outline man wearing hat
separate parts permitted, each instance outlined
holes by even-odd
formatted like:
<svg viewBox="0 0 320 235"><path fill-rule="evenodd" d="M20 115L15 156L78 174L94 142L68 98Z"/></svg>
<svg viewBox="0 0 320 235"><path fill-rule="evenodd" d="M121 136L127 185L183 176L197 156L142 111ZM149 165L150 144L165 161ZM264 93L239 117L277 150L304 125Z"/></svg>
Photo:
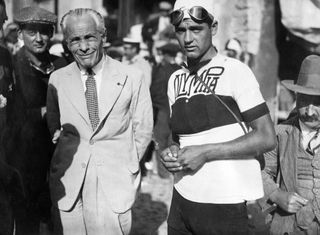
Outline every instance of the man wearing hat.
<svg viewBox="0 0 320 235"><path fill-rule="evenodd" d="M152 53L153 45L154 41L159 39L161 32L164 32L170 28L170 23L169 14L172 9L172 5L170 2L166 1L161 1L158 6L159 10L159 12L157 16L152 17L143 25L142 30L142 36L143 40L147 45L150 53Z"/></svg>
<svg viewBox="0 0 320 235"><path fill-rule="evenodd" d="M272 151L265 154L266 165L262 173L264 184L266 208L272 205L275 209L271 224L271 234L319 234L320 230L320 154L320 138L319 134L320 128L320 57L315 55L310 55L303 60L297 81L294 85L293 80L285 80L282 82L285 87L296 93L297 104L296 105L296 114L276 127L277 136L277 147Z"/></svg>
<svg viewBox="0 0 320 235"><path fill-rule="evenodd" d="M150 63L139 54L140 52L140 42L138 39L126 37L123 40L123 46L124 52L123 56L122 61L124 64L131 65L137 68L142 71L147 85L148 85L149 88L151 84L151 71L152 69Z"/></svg>
<svg viewBox="0 0 320 235"><path fill-rule="evenodd" d="M44 9L36 7L26 7L19 10L13 21L19 25L18 36L24 42L24 46L19 50L14 59L14 70L16 77L16 89L15 102L11 141L9 145L12 152L12 164L19 172L22 178L25 196L24 200L19 204L16 214L16 234L39 234L39 226L48 223L50 212L50 203L47 176L50 161L53 151L53 146L46 121L46 98L49 76L55 69L53 62L57 57L50 55L48 51L49 40L53 36L54 30L54 26L57 21L56 15Z"/></svg>
<svg viewBox="0 0 320 235"><path fill-rule="evenodd" d="M253 201L263 196L263 188L259 160L264 160L257 157L264 152L272 150L275 146L275 137L273 125L265 102L261 94L257 80L249 67L238 60L219 54L212 43L212 37L216 35L218 26L214 16L213 2L209 0L176 0L171 17L171 22L175 28L175 33L181 48L187 58L187 65L172 74L168 83L168 94L171 113L171 122L173 142L161 155L163 163L168 170L174 173L174 187L171 207L168 219L168 225L169 235L184 234L211 235L248 234L248 219L246 201Z"/></svg>

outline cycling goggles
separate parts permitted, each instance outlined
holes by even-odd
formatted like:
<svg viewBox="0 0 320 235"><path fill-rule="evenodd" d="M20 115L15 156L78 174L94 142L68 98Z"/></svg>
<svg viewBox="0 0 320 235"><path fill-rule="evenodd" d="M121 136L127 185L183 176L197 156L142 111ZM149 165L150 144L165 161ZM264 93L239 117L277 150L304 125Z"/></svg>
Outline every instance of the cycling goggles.
<svg viewBox="0 0 320 235"><path fill-rule="evenodd" d="M187 10L187 12L192 20L198 23L206 22L211 23L213 22L213 20L210 16L207 10L200 6L195 6ZM184 16L184 11L183 9L179 9L170 13L170 18L171 24L176 25L177 25L183 20Z"/></svg>

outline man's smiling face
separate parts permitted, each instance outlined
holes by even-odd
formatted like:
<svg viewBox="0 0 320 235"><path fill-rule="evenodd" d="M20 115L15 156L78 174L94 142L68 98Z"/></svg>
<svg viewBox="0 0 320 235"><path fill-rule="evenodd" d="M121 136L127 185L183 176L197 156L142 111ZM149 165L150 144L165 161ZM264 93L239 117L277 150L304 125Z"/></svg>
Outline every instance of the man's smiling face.
<svg viewBox="0 0 320 235"><path fill-rule="evenodd" d="M103 39L102 34L98 30L97 25L93 18L88 15L77 17L69 17L67 24L67 34L66 40L68 44L68 47L78 64L85 69L92 68L100 61L103 55Z"/></svg>

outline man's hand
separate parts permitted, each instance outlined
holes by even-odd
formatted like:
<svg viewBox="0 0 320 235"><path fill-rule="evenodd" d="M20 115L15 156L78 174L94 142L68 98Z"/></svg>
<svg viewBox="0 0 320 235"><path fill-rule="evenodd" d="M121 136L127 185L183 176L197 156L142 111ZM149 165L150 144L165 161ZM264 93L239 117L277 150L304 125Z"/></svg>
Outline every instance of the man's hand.
<svg viewBox="0 0 320 235"><path fill-rule="evenodd" d="M44 107L41 107L41 116L43 119L46 114L47 110L46 106L42 106Z"/></svg>
<svg viewBox="0 0 320 235"><path fill-rule="evenodd" d="M193 172L198 170L208 161L203 153L203 146L188 146L181 149L178 154L178 162L183 166L183 170L190 171L191 171Z"/></svg>
<svg viewBox="0 0 320 235"><path fill-rule="evenodd" d="M57 143L61 133L61 130L56 130L53 136L52 141L55 145Z"/></svg>
<svg viewBox="0 0 320 235"><path fill-rule="evenodd" d="M283 191L280 189L279 189L275 191L270 195L270 200L277 204L280 207L287 212L292 213L296 213L304 206L308 203L308 200L300 196L299 194L291 192L287 192Z"/></svg>
<svg viewBox="0 0 320 235"><path fill-rule="evenodd" d="M0 95L0 109L5 107L7 105L7 101L6 97L4 97L1 93Z"/></svg>
<svg viewBox="0 0 320 235"><path fill-rule="evenodd" d="M174 173L182 170L183 168L181 164L177 161L178 157L179 147L175 145L171 145L170 147L163 150L160 156L161 157L161 161L162 163L169 172Z"/></svg>

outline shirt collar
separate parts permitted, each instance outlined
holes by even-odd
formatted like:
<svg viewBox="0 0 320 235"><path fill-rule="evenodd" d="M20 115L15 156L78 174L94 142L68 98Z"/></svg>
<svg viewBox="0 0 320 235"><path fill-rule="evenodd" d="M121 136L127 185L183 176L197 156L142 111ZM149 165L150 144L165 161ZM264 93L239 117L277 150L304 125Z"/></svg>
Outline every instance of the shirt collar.
<svg viewBox="0 0 320 235"><path fill-rule="evenodd" d="M132 62L130 63L134 63L140 59L140 57L137 53L137 55L133 56L130 61Z"/></svg>
<svg viewBox="0 0 320 235"><path fill-rule="evenodd" d="M312 135L312 136L318 131L313 129L312 129L307 126L299 119L299 123L301 130L301 132L303 136L307 136Z"/></svg>
<svg viewBox="0 0 320 235"><path fill-rule="evenodd" d="M190 75L198 74L196 73L203 67L210 63L212 59L207 59L209 60L202 61L197 64L194 66L190 66L186 63L182 63L184 64L182 66L189 70Z"/></svg>
<svg viewBox="0 0 320 235"><path fill-rule="evenodd" d="M52 62L51 62L48 64L42 64L39 66L35 65L31 60L29 60L30 66L31 66L42 73L46 75L51 74L54 70L55 68Z"/></svg>
<svg viewBox="0 0 320 235"><path fill-rule="evenodd" d="M54 70L55 68L51 60L50 55L47 51L43 53L42 61L38 60L32 53L25 48L24 49L25 55L31 67L32 67L38 71L46 75L51 74Z"/></svg>

